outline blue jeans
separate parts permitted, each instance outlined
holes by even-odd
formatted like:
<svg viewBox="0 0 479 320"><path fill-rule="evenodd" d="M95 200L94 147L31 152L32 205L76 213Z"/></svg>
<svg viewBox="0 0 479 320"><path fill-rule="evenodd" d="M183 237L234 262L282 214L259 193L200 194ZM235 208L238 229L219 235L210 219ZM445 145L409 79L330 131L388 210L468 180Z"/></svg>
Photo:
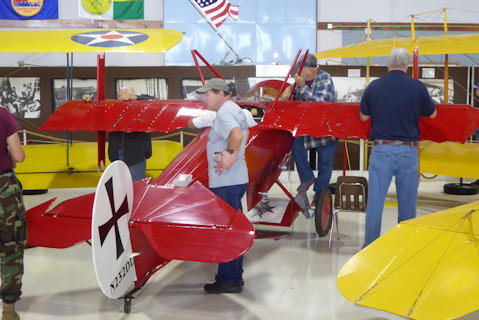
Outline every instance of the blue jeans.
<svg viewBox="0 0 479 320"><path fill-rule="evenodd" d="M336 142L323 146L316 147L317 155L317 159L318 177L314 185L314 191L318 192L329 185L332 173L334 156L337 144L337 140ZM296 164L297 169L301 182L305 182L312 181L315 177L313 171L310 166L308 160L308 150L304 148L304 136L294 138L291 148L291 151Z"/></svg>
<svg viewBox="0 0 479 320"><path fill-rule="evenodd" d="M232 284L238 281L242 280L242 276L243 270L242 266L243 264L243 256L231 261L219 264L218 269L218 276L221 282L227 284ZM242 210L241 200L245 192L246 188L246 184L239 185L227 186L222 187L212 188L210 190L222 199L236 210Z"/></svg>
<svg viewBox="0 0 479 320"><path fill-rule="evenodd" d="M146 159L145 157L142 161L134 165L130 166L129 165L130 174L131 172L133 182L141 180L146 178L146 172L145 174L146 166Z"/></svg>
<svg viewBox="0 0 479 320"><path fill-rule="evenodd" d="M365 231L365 243L363 248L370 244L380 236L382 216L385 200L393 175L395 176L396 189L398 205L398 223L416 217L418 185L419 163L418 151L417 147L402 145L376 145L372 149L369 166L369 184Z"/></svg>

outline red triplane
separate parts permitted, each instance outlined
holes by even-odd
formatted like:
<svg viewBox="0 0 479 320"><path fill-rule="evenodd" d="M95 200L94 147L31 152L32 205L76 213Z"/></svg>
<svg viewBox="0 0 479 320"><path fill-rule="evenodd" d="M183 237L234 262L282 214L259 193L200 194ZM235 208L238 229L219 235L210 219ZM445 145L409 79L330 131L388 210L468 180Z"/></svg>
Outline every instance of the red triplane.
<svg viewBox="0 0 479 320"><path fill-rule="evenodd" d="M119 177L113 173L109 183L100 181L97 193L107 190L109 202L101 240L106 242L110 237L117 250L113 256L119 261L124 256L117 270L112 271L112 280L103 291L114 291L116 282L124 278L126 273L134 270L134 276L123 291L110 296L125 298L124 312L130 312L132 295L157 271L172 260L180 260L216 263L232 260L245 253L252 245L255 235L252 223L285 226L291 226L301 209L295 202L293 197L278 180L282 166L290 155L290 147L294 137L305 135L318 137L333 136L344 139L353 137L368 139L370 123L359 121L359 103L278 101L286 82L268 81L252 88L274 88L278 93L275 101L237 101L241 108L259 109L263 115L258 125L251 128L245 154L249 175L249 182L246 193L248 215L235 211L208 189L206 147L209 128L205 129L187 146L182 150L157 179L150 183L146 180L134 182L132 199L115 190ZM112 132L122 128L127 132L143 131L167 133L186 126L189 119L200 114L205 108L201 102L177 100L155 101L128 101L106 100L100 105L71 100L59 108L39 130L100 131ZM92 228L92 212L95 195L94 193L65 201L50 209L55 198L27 211L29 245L56 248L66 248L91 239L101 228ZM421 119L421 140L448 141L465 142L479 124L479 110L466 105L437 105L438 115L436 119ZM331 224L332 202L331 193L326 188L316 204L315 217L316 230L321 237L328 234ZM286 194L281 212L272 212L266 194L276 182ZM178 188L173 185L182 174L191 176L192 182L186 187ZM131 251L119 250L128 247L131 240ZM126 189L128 180L122 180Z"/></svg>

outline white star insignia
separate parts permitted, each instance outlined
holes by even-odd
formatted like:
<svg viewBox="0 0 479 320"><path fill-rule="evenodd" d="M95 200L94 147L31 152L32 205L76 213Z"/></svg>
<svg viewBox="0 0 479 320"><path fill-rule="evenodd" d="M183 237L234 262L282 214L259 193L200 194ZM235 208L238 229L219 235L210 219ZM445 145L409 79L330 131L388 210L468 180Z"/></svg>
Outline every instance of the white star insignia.
<svg viewBox="0 0 479 320"><path fill-rule="evenodd" d="M128 38L132 37L140 35L141 34L122 34L114 30L111 31L105 34L97 34L89 35L83 34L78 36L92 38L94 39L85 45L93 45L93 44L105 42L110 41L116 41L125 43L131 45L136 44Z"/></svg>

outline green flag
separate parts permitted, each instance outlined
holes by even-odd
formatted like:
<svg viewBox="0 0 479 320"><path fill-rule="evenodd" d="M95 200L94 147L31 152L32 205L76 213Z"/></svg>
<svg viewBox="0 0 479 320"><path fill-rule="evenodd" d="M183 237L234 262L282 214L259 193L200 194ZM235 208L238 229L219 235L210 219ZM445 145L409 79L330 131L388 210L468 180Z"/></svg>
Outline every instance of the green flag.
<svg viewBox="0 0 479 320"><path fill-rule="evenodd" d="M144 19L144 0L113 0L113 20L125 20Z"/></svg>

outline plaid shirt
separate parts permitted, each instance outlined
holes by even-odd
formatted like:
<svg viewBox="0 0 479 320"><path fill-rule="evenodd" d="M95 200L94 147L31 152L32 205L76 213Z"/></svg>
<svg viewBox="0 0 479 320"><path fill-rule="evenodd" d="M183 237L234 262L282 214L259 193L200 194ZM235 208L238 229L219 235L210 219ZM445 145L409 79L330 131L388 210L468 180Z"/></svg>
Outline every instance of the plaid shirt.
<svg viewBox="0 0 479 320"><path fill-rule="evenodd" d="M295 96L299 101L328 102L336 101L334 84L330 75L326 72L318 68L318 73L309 88L306 84L299 88L297 87L295 90ZM338 140L337 138L330 136L319 138L308 136L304 136L304 149L310 149L315 148L319 146L324 146L332 143Z"/></svg>

